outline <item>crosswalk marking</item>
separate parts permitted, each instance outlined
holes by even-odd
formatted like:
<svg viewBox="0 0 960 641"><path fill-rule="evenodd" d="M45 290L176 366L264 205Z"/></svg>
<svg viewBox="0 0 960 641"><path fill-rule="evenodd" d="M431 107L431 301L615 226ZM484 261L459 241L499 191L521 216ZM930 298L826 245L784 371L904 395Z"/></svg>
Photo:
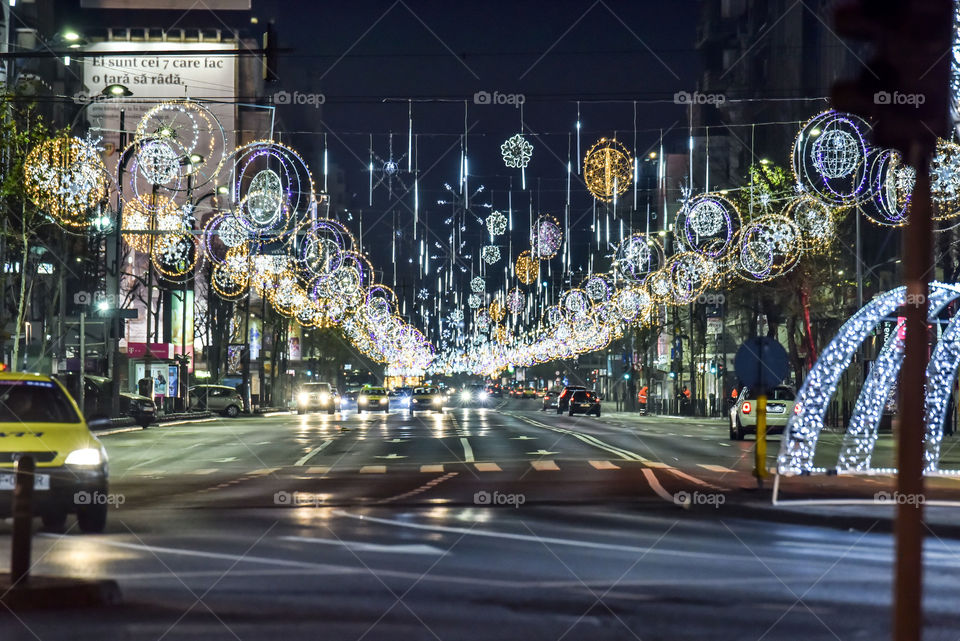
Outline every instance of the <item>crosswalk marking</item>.
<svg viewBox="0 0 960 641"><path fill-rule="evenodd" d="M589 461L591 466L598 470L614 470L621 469L620 467L614 464L609 461L604 460L600 461L594 460Z"/></svg>
<svg viewBox="0 0 960 641"><path fill-rule="evenodd" d="M665 491L665 490L659 482L655 475L654 471L650 469L643 469L642 472L648 483L651 488L660 498L672 503L674 502L674 497Z"/></svg>
<svg viewBox="0 0 960 641"><path fill-rule="evenodd" d="M213 474L219 470L216 468L206 468L202 469L193 470L192 474L197 475L206 475Z"/></svg>
<svg viewBox="0 0 960 641"><path fill-rule="evenodd" d="M698 466L709 471L721 473L726 473L733 472L736 471L730 468L719 465L705 464L698 464Z"/></svg>
<svg viewBox="0 0 960 641"><path fill-rule="evenodd" d="M437 464L435 465L421 465L420 472L425 473L443 473L445 467L441 464Z"/></svg>
<svg viewBox="0 0 960 641"><path fill-rule="evenodd" d="M533 468L538 471L559 471L560 468L557 465L554 460L542 460L540 461L531 461L530 463Z"/></svg>
<svg viewBox="0 0 960 641"><path fill-rule="evenodd" d="M364 473L375 474L382 474L386 473L386 465L368 465L360 468L359 473L364 474Z"/></svg>
<svg viewBox="0 0 960 641"><path fill-rule="evenodd" d="M644 463L647 467L659 469L669 468L673 467L665 463L646 460Z"/></svg>
<svg viewBox="0 0 960 641"><path fill-rule="evenodd" d="M330 471L330 467L326 466L319 466L315 467L310 467L305 471L309 474L326 474Z"/></svg>
<svg viewBox="0 0 960 641"><path fill-rule="evenodd" d="M503 470L496 463L490 462L481 462L479 463L475 463L475 467L478 471L483 472L497 472Z"/></svg>

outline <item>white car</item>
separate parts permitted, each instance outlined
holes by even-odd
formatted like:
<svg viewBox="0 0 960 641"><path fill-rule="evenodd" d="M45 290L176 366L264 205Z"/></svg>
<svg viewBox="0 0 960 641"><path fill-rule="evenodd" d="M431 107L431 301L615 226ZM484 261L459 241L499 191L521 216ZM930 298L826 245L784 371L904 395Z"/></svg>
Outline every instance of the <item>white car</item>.
<svg viewBox="0 0 960 641"><path fill-rule="evenodd" d="M799 411L795 401L796 394L793 388L788 386L777 386L768 392L767 396L766 415L767 434L782 434L786 425L793 414ZM741 390L736 403L730 410L730 440L743 440L745 434L756 434L757 412L756 394L746 387Z"/></svg>

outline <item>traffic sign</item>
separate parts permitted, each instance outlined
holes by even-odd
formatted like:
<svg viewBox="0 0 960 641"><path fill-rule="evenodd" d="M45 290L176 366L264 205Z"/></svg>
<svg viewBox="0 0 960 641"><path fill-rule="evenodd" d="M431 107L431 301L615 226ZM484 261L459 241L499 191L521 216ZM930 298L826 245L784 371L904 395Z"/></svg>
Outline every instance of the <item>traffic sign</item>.
<svg viewBox="0 0 960 641"><path fill-rule="evenodd" d="M757 391L765 391L783 382L789 371L789 364L787 354L782 345L773 338L763 336L749 339L738 349L734 361L735 373L745 386Z"/></svg>

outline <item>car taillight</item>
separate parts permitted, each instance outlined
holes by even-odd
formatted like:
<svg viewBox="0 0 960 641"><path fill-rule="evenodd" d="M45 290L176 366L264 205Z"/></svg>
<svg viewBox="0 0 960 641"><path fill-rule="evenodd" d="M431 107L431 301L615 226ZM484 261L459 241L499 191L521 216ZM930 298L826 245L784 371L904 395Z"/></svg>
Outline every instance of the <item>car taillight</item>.
<svg viewBox="0 0 960 641"><path fill-rule="evenodd" d="M794 414L799 414L801 411L801 405L800 403L796 403L793 410Z"/></svg>
<svg viewBox="0 0 960 641"><path fill-rule="evenodd" d="M746 401L745 401L742 406L742 410L744 414L748 414L751 412L752 406L750 402Z"/></svg>

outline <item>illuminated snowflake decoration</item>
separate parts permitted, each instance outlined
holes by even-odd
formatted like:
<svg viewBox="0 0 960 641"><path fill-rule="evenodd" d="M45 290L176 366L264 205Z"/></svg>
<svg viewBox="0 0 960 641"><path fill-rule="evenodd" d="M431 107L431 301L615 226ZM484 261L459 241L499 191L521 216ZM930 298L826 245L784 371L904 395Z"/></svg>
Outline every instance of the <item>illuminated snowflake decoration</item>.
<svg viewBox="0 0 960 641"><path fill-rule="evenodd" d="M595 302L608 300L610 296L610 289L605 280L599 276L593 276L588 279L584 287L588 297Z"/></svg>
<svg viewBox="0 0 960 641"><path fill-rule="evenodd" d="M464 311L460 308L455 308L450 312L449 316L449 320L453 323L461 323L464 318Z"/></svg>
<svg viewBox="0 0 960 641"><path fill-rule="evenodd" d="M942 141L938 144L937 152L932 161L930 170L931 180L931 195L934 201L940 203L957 199L960 194L960 145Z"/></svg>
<svg viewBox="0 0 960 641"><path fill-rule="evenodd" d="M501 253L499 247L493 245L483 246L481 253L481 257L484 261L486 263L491 265L497 263L501 257Z"/></svg>
<svg viewBox="0 0 960 641"><path fill-rule="evenodd" d="M486 226L491 236L496 236L502 234L506 231L508 223L507 217L499 211L493 211L486 220Z"/></svg>
<svg viewBox="0 0 960 641"><path fill-rule="evenodd" d="M471 294L468 298L468 305L471 309L475 309L483 305L483 297L478 294Z"/></svg>
<svg viewBox="0 0 960 641"><path fill-rule="evenodd" d="M508 167L519 168L526 168L531 160L533 148L532 144L528 141L520 134L516 134L501 144L501 151L505 165Z"/></svg>
<svg viewBox="0 0 960 641"><path fill-rule="evenodd" d="M484 291L485 285L484 279L478 276L471 279L470 284L470 289L475 293L480 293Z"/></svg>
<svg viewBox="0 0 960 641"><path fill-rule="evenodd" d="M417 294L417 299L423 301L427 300L430 296L429 290L425 288L421 288Z"/></svg>

